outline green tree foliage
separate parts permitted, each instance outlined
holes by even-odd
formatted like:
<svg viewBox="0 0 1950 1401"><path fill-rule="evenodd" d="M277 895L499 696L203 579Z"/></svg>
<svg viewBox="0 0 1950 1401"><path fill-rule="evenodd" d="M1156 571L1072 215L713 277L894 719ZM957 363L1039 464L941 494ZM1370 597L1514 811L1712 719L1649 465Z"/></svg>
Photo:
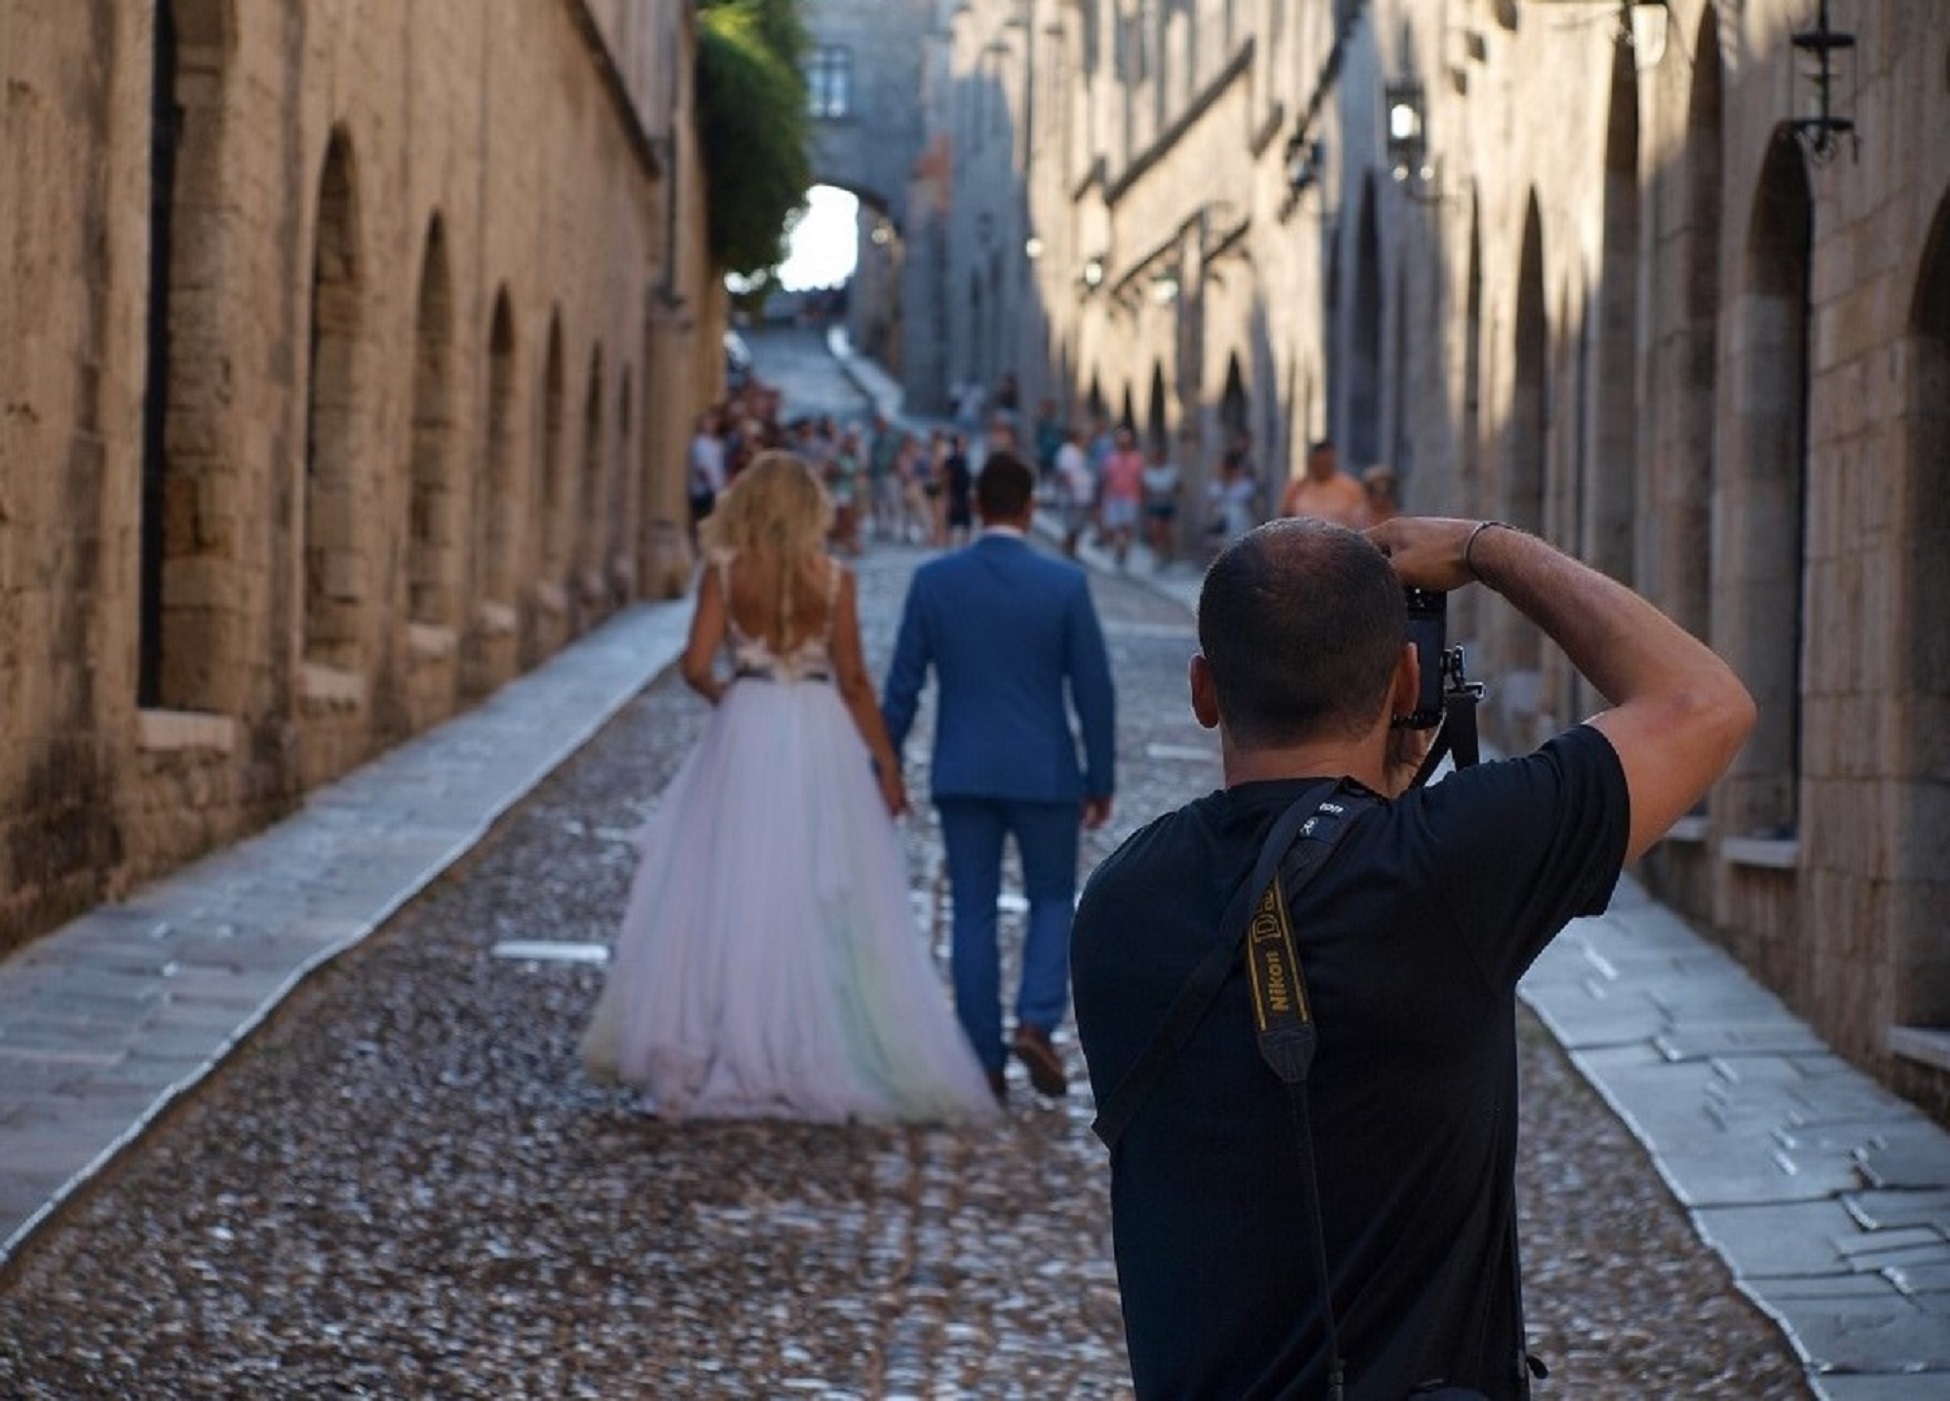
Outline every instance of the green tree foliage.
<svg viewBox="0 0 1950 1401"><path fill-rule="evenodd" d="M760 278L784 259L785 237L811 182L811 126L802 64L808 43L795 0L702 0L699 21L698 121L707 196L709 248L721 271Z"/></svg>

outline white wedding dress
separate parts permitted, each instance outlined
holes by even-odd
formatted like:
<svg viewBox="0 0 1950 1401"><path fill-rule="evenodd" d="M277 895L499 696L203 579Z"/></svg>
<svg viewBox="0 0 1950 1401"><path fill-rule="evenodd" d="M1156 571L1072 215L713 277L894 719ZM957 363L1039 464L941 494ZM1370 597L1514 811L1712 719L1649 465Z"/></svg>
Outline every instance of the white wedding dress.
<svg viewBox="0 0 1950 1401"><path fill-rule="evenodd" d="M582 1045L589 1073L640 1088L645 1109L663 1116L953 1122L987 1120L999 1110L957 1020L912 913L900 843L871 772L870 755L833 683L829 637L816 635L782 657L728 620L728 646L736 676L637 839L641 855L607 979ZM714 559L730 598L731 558Z"/></svg>

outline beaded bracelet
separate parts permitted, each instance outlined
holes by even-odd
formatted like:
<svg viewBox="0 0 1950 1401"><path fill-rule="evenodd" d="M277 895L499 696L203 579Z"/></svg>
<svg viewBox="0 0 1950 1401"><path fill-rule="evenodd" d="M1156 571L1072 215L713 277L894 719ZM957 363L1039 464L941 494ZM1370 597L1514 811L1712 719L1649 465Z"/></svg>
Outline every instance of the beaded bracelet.
<svg viewBox="0 0 1950 1401"><path fill-rule="evenodd" d="M1474 527L1466 538L1462 554L1462 562L1471 578L1480 581L1481 577L1473 564L1472 552L1477 539L1485 530L1494 527L1513 529L1508 523L1498 520L1482 520Z"/></svg>

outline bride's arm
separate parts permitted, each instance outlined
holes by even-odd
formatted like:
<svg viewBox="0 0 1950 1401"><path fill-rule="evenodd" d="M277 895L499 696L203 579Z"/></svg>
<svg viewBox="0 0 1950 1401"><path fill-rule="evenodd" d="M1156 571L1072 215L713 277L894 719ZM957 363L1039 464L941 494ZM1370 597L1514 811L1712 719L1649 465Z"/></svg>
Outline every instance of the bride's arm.
<svg viewBox="0 0 1950 1401"><path fill-rule="evenodd" d="M695 606L686 647L680 662L680 672L687 684L714 705L721 699L727 685L716 676L715 663L725 635L727 602L724 596L719 569L706 565L701 574L698 598Z"/></svg>
<svg viewBox="0 0 1950 1401"><path fill-rule="evenodd" d="M907 802L900 762L891 744L864 659L858 621L855 579L851 571L839 565L841 572L833 628L833 658L837 688L874 761L882 794L891 815L905 811Z"/></svg>

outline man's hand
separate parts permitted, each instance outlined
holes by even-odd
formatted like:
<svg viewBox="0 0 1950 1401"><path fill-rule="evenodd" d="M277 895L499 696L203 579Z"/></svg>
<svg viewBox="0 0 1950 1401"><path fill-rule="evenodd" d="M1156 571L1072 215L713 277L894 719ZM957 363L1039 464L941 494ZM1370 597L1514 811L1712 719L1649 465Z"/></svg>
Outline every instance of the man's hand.
<svg viewBox="0 0 1950 1401"><path fill-rule="evenodd" d="M1088 797L1083 800L1081 811L1081 825L1086 830L1095 830L1104 826L1112 816L1113 800L1111 796L1106 795L1099 797Z"/></svg>
<svg viewBox="0 0 1950 1401"><path fill-rule="evenodd" d="M1392 519L1365 532L1370 540L1387 556L1404 586L1446 592L1476 580L1463 557L1471 536L1483 523L1475 520L1405 516Z"/></svg>

